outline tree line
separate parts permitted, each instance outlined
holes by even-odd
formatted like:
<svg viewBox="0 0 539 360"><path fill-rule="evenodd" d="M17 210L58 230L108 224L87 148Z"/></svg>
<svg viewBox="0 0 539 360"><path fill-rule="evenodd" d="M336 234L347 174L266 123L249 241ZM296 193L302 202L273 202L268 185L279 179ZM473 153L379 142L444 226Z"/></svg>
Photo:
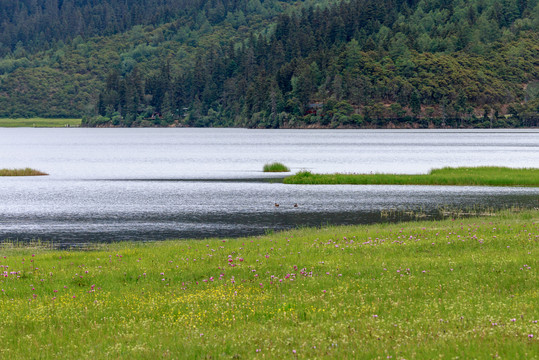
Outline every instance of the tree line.
<svg viewBox="0 0 539 360"><path fill-rule="evenodd" d="M84 124L91 126L211 126L272 127L422 127L433 126L470 127L537 126L539 100L539 9L538 0L237 0L26 0L14 1L0 0L0 103L0 117L61 117L84 116Z"/></svg>
<svg viewBox="0 0 539 360"><path fill-rule="evenodd" d="M416 126L468 126L481 127L504 126L537 126L539 106L537 98L522 83L535 87L539 78L538 63L539 50L535 25L539 23L538 2L522 0L488 1L443 1L351 0L324 7L309 7L297 12L279 15L269 36L252 35L239 45L231 43L213 47L197 56L194 66L173 69L165 58L159 68L144 75L137 70L123 77L115 70L108 76L105 89L100 95L96 110L99 116L88 119L87 125L111 124L120 126L159 125L275 127L292 126L385 126L390 122L398 127L401 123L412 123Z"/></svg>

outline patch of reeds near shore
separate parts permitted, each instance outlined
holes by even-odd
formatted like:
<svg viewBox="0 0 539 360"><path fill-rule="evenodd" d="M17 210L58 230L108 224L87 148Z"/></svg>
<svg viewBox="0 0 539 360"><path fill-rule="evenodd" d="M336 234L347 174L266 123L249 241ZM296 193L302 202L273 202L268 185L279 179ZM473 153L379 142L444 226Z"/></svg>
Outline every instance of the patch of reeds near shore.
<svg viewBox="0 0 539 360"><path fill-rule="evenodd" d="M286 166L284 164L277 162L273 162L275 163L265 164L263 168L263 172L290 172L290 169Z"/></svg>
<svg viewBox="0 0 539 360"><path fill-rule="evenodd" d="M330 185L343 184L364 185L368 184L387 185L448 185L471 186L514 186L535 187L539 186L539 168L533 168L481 167L460 167L456 168L448 167L431 170L428 174L416 175L384 174L316 174L306 171L300 172L284 179L284 183L289 184L326 184Z"/></svg>
<svg viewBox="0 0 539 360"><path fill-rule="evenodd" d="M24 168L26 169L0 169L0 176L42 176L47 175L49 174L34 169L28 168Z"/></svg>
<svg viewBox="0 0 539 360"><path fill-rule="evenodd" d="M373 359L492 358L494 353L508 359L535 359L539 348L539 271L539 212L529 210L518 213L506 211L483 217L354 226L332 226L300 229L254 237L233 239L177 240L161 242L104 244L88 251L51 250L33 242L26 247L18 243L6 243L0 247L0 327L2 331L1 359L106 359L110 358L139 359L172 358L193 359Z"/></svg>

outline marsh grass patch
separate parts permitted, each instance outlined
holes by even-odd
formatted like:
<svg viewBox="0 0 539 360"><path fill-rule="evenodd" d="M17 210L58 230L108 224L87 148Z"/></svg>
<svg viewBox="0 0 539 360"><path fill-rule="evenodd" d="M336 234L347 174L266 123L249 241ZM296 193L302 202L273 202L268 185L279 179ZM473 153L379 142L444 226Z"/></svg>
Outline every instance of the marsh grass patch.
<svg viewBox="0 0 539 360"><path fill-rule="evenodd" d="M290 172L290 168L289 168L285 165L279 162L272 162L274 163L265 164L263 168L263 172Z"/></svg>

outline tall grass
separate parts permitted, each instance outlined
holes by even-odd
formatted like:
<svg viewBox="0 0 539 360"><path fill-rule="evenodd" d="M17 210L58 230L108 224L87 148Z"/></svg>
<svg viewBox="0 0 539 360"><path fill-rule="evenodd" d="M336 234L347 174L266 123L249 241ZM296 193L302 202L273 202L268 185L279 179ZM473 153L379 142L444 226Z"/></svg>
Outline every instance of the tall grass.
<svg viewBox="0 0 539 360"><path fill-rule="evenodd" d="M539 214L535 210L518 214L506 212L487 218L362 226L311 228L242 239L211 239L199 241L172 241L146 244L124 243L104 245L93 251L64 251L6 245L0 249L0 359L50 359L119 358L140 359L171 358L194 359L302 359L325 358L339 359L490 358L532 359L539 357Z"/></svg>
<svg viewBox="0 0 539 360"><path fill-rule="evenodd" d="M373 174L315 174L308 172L301 172L289 177L285 178L284 182L288 184L375 184L398 185L456 185L479 186L522 186L535 187L539 186L539 168L518 168L496 167L463 167L455 168L447 167L440 169L435 169L424 175Z"/></svg>
<svg viewBox="0 0 539 360"><path fill-rule="evenodd" d="M273 162L275 163L265 164L263 168L263 172L290 172L290 169L286 166L284 164L277 162Z"/></svg>
<svg viewBox="0 0 539 360"><path fill-rule="evenodd" d="M48 175L47 173L41 172L41 171L29 168L24 168L26 169L0 169L0 176L39 176Z"/></svg>
<svg viewBox="0 0 539 360"><path fill-rule="evenodd" d="M17 118L13 119L9 118L0 118L0 127L67 127L65 126L73 127L77 127L81 125L81 118L71 118L67 119L63 118Z"/></svg>

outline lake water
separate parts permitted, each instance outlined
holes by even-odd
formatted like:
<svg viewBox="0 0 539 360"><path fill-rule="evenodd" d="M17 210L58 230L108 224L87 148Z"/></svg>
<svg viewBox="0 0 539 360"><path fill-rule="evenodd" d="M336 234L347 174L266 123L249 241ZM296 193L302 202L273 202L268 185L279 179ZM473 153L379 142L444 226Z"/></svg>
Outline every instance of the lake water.
<svg viewBox="0 0 539 360"><path fill-rule="evenodd" d="M98 129L70 128L60 129L0 129L0 168L32 167L47 172L51 176L16 178L0 177L0 238L25 241L37 239L52 241L59 246L122 240L159 240L171 238L195 238L251 235L298 226L369 223L388 220L380 214L389 210L414 210L433 215L440 206L457 208L486 207L498 208L512 206L539 207L539 189L527 188L451 187L437 186L311 186L285 185L260 170L266 162L281 161L295 172L304 169L322 173L355 172L426 173L429 169L447 166L469 166L492 165L516 167L539 167L539 130L271 130L221 129Z"/></svg>

